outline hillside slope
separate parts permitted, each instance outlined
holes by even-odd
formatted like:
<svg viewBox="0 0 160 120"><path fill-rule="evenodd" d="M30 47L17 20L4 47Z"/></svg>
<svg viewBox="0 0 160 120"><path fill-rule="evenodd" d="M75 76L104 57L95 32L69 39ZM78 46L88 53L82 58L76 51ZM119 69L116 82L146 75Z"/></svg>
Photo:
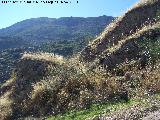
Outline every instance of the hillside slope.
<svg viewBox="0 0 160 120"><path fill-rule="evenodd" d="M154 24L156 22L160 20L159 15L160 1L158 0L144 0L146 1L141 1L140 3L136 5L122 16L120 17L107 27L103 33L98 37L89 45L81 52L80 58L83 62L83 60L86 62L92 62L97 58L98 60L98 56L102 56L103 52L110 48L111 48L118 44L122 41L126 39L133 34L136 34L139 30L143 29L143 27Z"/></svg>
<svg viewBox="0 0 160 120"><path fill-rule="evenodd" d="M63 113L70 111L77 111L85 108L91 110L90 108L92 104L102 104L120 101L122 100L127 103L132 99L147 97L160 92L160 23L159 19L160 13L160 4L159 0L145 0L136 5L122 17L118 18L118 20L109 25L103 33L94 41L90 44L79 54L73 58L67 59L53 54L45 53L31 53L27 54L25 53L17 65L16 70L12 73L12 78L2 85L0 90L2 91L0 98L1 102L0 109L1 110L0 117L2 119L13 119L24 118L28 119L31 117L42 119L49 116L53 115L55 119L57 114L61 115L60 119L63 119ZM76 119L76 114L74 114L71 119ZM97 107L97 111L101 109L101 107ZM82 112L78 113L82 115Z"/></svg>
<svg viewBox="0 0 160 120"><path fill-rule="evenodd" d="M29 43L24 42L21 38L15 37L0 37L0 51L7 49L18 48L22 47L29 46Z"/></svg>

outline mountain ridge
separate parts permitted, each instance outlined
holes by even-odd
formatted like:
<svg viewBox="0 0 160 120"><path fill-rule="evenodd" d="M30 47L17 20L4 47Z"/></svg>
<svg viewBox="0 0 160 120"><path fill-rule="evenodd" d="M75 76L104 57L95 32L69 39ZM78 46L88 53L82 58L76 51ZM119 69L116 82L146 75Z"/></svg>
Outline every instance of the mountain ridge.
<svg viewBox="0 0 160 120"><path fill-rule="evenodd" d="M99 34L104 28L107 24L111 22L114 18L109 16L102 16L98 17L90 17L86 18L80 17L64 17L56 19L54 18L47 18L45 17L28 19L17 23L9 27L2 29L0 29L0 36L16 36L21 38L25 41L30 42L33 44L39 44L42 42L47 42L61 40L71 40L77 38L74 36L80 36L83 38L87 35L95 36L95 34ZM92 31L91 29L92 27Z"/></svg>

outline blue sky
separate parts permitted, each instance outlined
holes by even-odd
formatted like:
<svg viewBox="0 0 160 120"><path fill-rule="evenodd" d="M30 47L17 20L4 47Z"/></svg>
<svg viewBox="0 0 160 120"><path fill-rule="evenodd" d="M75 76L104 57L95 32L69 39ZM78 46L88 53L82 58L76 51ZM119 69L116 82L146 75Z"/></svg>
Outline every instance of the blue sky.
<svg viewBox="0 0 160 120"><path fill-rule="evenodd" d="M71 17L69 16L78 17L93 17L105 15L110 16L119 16L123 14L126 10L139 1L139 0L67 0L72 2L67 4L63 3L64 4L59 3L49 4L45 4L41 3L37 4L36 3L32 4L18 3L14 4L12 3L2 4L2 0L0 0L0 28L4 28L9 26L17 22L27 19L31 18L44 17L56 18L63 17ZM36 0L39 1L41 0ZM21 0L17 0L19 1Z"/></svg>

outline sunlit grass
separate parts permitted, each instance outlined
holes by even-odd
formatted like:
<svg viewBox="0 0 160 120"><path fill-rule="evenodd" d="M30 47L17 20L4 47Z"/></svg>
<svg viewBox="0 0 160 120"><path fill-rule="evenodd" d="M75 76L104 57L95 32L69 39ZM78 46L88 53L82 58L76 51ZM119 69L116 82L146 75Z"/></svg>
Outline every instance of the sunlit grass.
<svg viewBox="0 0 160 120"><path fill-rule="evenodd" d="M91 108L81 110L79 111L75 111L67 112L64 114L60 114L56 116L50 117L46 120L74 120L72 119L77 120L83 120L95 117L96 116L103 114L108 114L112 112L127 108L131 106L137 105L143 102L142 100L132 100L134 99L131 100L127 102L122 101L120 102L110 102L105 104L99 105L101 104L94 104L89 107Z"/></svg>

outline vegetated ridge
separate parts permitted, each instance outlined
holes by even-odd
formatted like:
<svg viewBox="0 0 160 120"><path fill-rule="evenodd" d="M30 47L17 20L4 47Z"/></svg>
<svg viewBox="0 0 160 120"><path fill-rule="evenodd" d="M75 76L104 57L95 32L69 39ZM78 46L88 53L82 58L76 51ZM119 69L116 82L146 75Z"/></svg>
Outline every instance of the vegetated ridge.
<svg viewBox="0 0 160 120"><path fill-rule="evenodd" d="M17 68L14 72L10 80L1 86L1 103L0 109L2 110L1 115L1 119L35 118L39 118L41 119L53 115L53 119L56 119L56 115L62 115L68 111L84 109L90 109L92 104L104 104L108 102L115 101L115 102L123 100L128 103L130 99L133 99L147 97L160 92L160 50L160 0L145 0L137 4L123 16L119 18L108 26L105 31L78 54L72 58L68 59L53 54L45 53L25 53L17 65ZM131 114L127 114L126 118L134 118ZM101 118L92 118L95 116L89 116L89 119L103 119ZM146 115L139 115L139 119L144 117ZM125 119L125 116L116 116ZM156 110L160 108L159 106L156 106ZM74 115L73 119L77 117ZM125 112L120 113L124 114ZM104 115L104 117L108 117Z"/></svg>

